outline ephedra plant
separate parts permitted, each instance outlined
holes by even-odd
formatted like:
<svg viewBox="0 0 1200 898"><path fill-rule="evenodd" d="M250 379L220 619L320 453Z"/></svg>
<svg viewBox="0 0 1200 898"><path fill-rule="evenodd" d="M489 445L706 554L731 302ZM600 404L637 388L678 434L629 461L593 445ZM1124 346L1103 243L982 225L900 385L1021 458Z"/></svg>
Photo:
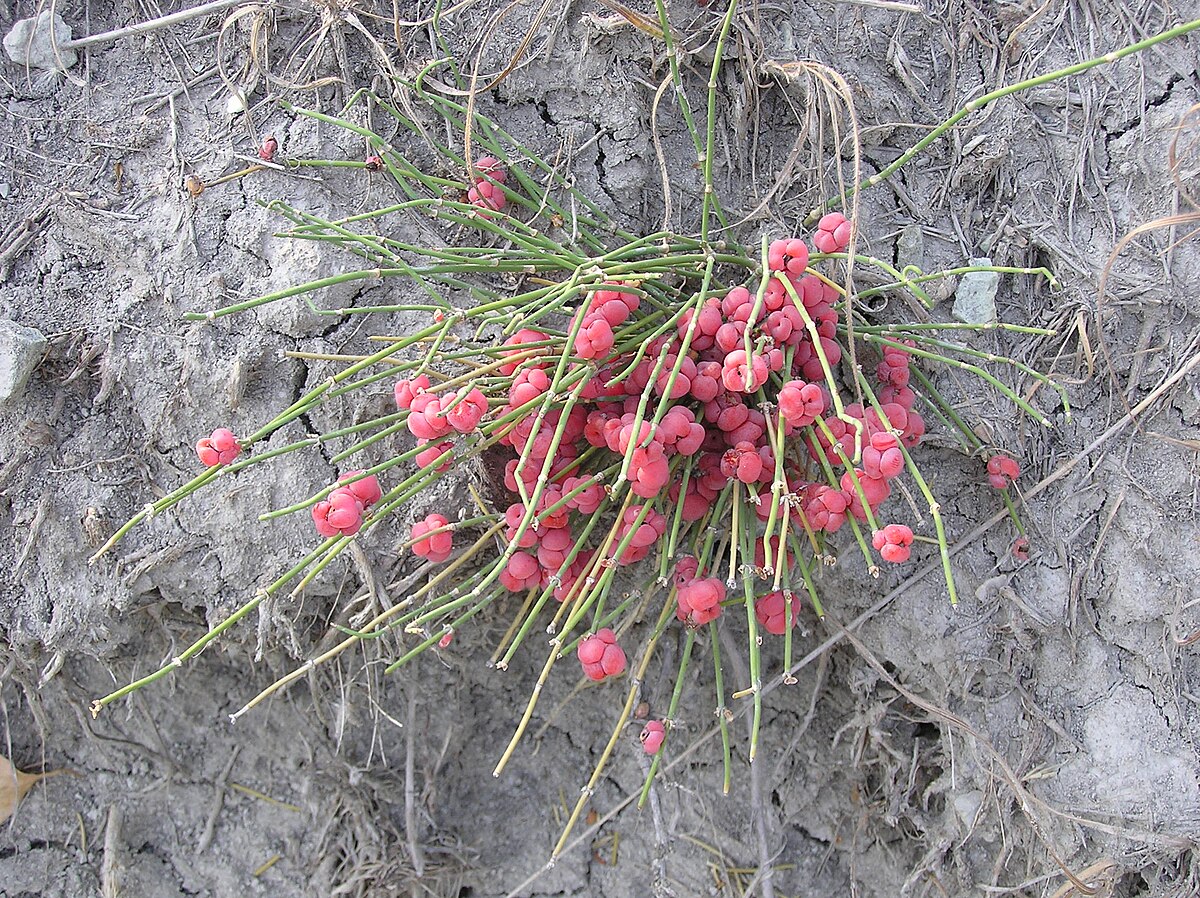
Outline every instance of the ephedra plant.
<svg viewBox="0 0 1200 898"><path fill-rule="evenodd" d="M882 564L904 565L914 551L940 557L951 602L956 594L939 500L921 469L921 440L928 424L956 436L967 452L990 456L986 474L1007 501L1016 461L984 452L974 432L938 393L931 372L947 367L975 377L1041 425L1049 422L995 371L1036 380L1066 397L1057 385L1019 361L979 351L954 336L967 326L938 320L880 322L864 311L871 296L901 292L930 308L926 284L970 269L927 274L854 252L854 221L840 211L819 210L808 233L767 235L751 246L737 242L712 185L715 95L709 90L706 126L697 129L675 65L676 89L696 146L704 183L697 233L631 234L535 152L480 112L429 87L431 72L458 69L440 59L401 88L439 127L425 127L388 99L362 92L340 118L298 109L296 113L360 134L369 148L363 160L287 160L287 166L338 166L354 177L386 178L403 197L393 205L347 218L325 219L278 201L271 206L291 223L288 238L334 242L367 262L358 269L197 316L211 320L361 278L404 278L425 294L424 302L340 309L330 313L388 322L395 313L420 313L428 322L408 334L377 337L378 352L338 361L341 370L257 430L240 436L220 428L196 446L203 473L135 515L96 555L102 555L142 519L165 512L216 480L328 442L341 475L319 492L261 517L311 516L314 545L278 578L160 670L95 702L93 712L182 666L273 594L297 595L362 536L403 508L425 512L402 545L431 565L427 581L251 701L238 714L360 640L398 631L404 648L387 669L392 672L501 605L520 606L489 662L502 671L519 651L546 653L539 681L495 767L500 774L532 718L543 683L557 673L618 682L612 737L587 786L595 786L640 697L640 683L661 637L682 627L685 638L667 714L645 724L642 747L654 756L646 789L667 751L698 632L707 631L728 790L733 741L725 709L747 702L754 718L746 755L756 755L764 683L791 675L794 629L801 610L822 616L821 567L857 555L872 573ZM395 412L290 444L274 438L285 425L321 405L360 390L392 390ZM452 521L422 501L431 485L481 469L503 482L509 498L494 506L472 489L477 513ZM432 249L386 237L385 220L423 214L442 227L447 243ZM738 634L751 675L748 689L727 695L717 630L723 626ZM409 139L410 155L350 117L364 103ZM845 275L850 265L883 283L848 295ZM783 665L767 670L761 647L781 640ZM1045 269L997 268L1001 272L1053 282ZM559 854L591 791L586 787L554 854ZM725 18L709 84L714 84L733 8ZM1046 333L1035 328L1003 324L1015 333ZM498 274L521 286L500 289ZM580 699L604 703L612 691Z"/></svg>

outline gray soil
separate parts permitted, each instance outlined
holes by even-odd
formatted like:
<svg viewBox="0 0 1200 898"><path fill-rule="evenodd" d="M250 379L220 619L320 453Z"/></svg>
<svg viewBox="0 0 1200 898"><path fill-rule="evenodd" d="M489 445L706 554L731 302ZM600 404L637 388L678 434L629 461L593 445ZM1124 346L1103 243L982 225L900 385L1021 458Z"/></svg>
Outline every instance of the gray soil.
<svg viewBox="0 0 1200 898"><path fill-rule="evenodd" d="M722 796L710 664L695 664L650 808L632 808L646 768L634 725L624 735L573 844L552 868L545 863L616 718L622 686L579 691L574 673L551 677L528 735L501 777L491 775L537 677L542 649L523 651L503 674L485 664L517 606L506 607L395 675L383 676L404 635L365 643L231 724L228 717L264 686L340 637L337 630L416 570L395 548L407 523L458 498L421 499L294 599L272 600L185 668L90 717L90 701L161 666L273 579L313 544L303 515L259 524L257 514L310 496L336 472L321 452L299 453L226 480L138 528L94 566L87 556L139 508L195 475L194 441L219 425L250 432L335 370L284 351L361 352L369 332L402 332L414 322L317 315L297 299L204 325L181 317L356 267L348 253L273 236L285 223L262 205L276 198L333 218L389 204L394 188L360 170L322 169L319 181L267 170L189 196L184 178L229 174L272 132L288 157L363 158L362 138L286 112L282 99L334 113L355 87L385 88L380 49L403 75L436 57L425 3L295 1L236 8L87 49L66 76L0 63L0 316L43 333L48 344L25 390L0 407L0 735L18 768L72 770L35 787L0 833L0 896L654 895L1073 895L1068 869L1101 896L1200 895L1199 648L1184 643L1200 626L1200 534L1196 521L1200 374L1179 377L1129 426L1108 430L1198 356L1200 263L1191 219L1144 229L1122 246L1098 300L1105 264L1125 234L1165 216L1188 213L1200 192L1197 43L1187 36L1128 59L1014 95L974 114L891 180L861 195L863 251L935 270L986 254L998 265L1049 267L1062 286L1005 275L997 298L1000 321L1055 328L1054 338L993 331L968 337L979 350L1021 358L1068 388L1070 418L1052 391L1009 369L995 368L1053 421L1044 429L972 377L941 372L938 383L985 440L1022 460L1030 560L1012 557L1013 529L977 458L963 456L936 426L920 456L946 517L961 601L952 608L937 565L913 563L873 581L852 556L820 577L828 620L807 613L796 641L797 683L771 688L757 763L748 765L746 715L736 718L732 790ZM821 1L748 6L736 21L720 89L717 188L748 238L791 233L835 181L828 96L785 64L816 60L842 73L855 103L865 175L878 170L967 101L1004 85L1097 56L1200 14L1194 4L920 2L921 12ZM487 34L481 70L501 71L531 26L534 37L518 67L479 100L483 109L574 176L629 228L650 232L663 223L662 180L649 115L667 67L661 43L607 7L587 0L513 12ZM691 229L699 202L691 147L669 89L655 119L673 190L671 226ZM670 4L697 116L723 7ZM54 5L79 37L162 15L169 7L65 1ZM387 411L387 385L290 425L296 438ZM448 13L441 26L452 51L469 60L499 3L478 2ZM644 688L654 716L665 714L682 639L672 630ZM371 282L312 298L326 309L415 295L411 284ZM395 218L392 234L428 240L424 224ZM0 6L4 30L39 4ZM232 87L248 96L248 112L231 109Z"/></svg>

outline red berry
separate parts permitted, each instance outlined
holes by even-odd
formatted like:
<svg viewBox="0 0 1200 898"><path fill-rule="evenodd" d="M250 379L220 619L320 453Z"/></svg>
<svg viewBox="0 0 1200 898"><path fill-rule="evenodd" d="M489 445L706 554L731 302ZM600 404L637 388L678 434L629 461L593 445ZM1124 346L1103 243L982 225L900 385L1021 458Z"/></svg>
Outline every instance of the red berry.
<svg viewBox="0 0 1200 898"><path fill-rule="evenodd" d="M763 469L763 461L757 449L753 443L743 440L724 453L721 460L721 470L728 479L740 481L747 484L757 482Z"/></svg>
<svg viewBox="0 0 1200 898"><path fill-rule="evenodd" d="M794 606L795 599L788 601L783 591L776 591L758 598L755 603L755 614L758 621L768 632L774 635L783 635L789 626L794 626L796 622Z"/></svg>
<svg viewBox="0 0 1200 898"><path fill-rule="evenodd" d="M742 393L752 393L766 382L769 369L766 361L761 355L752 354L748 357L744 349L735 349L726 355L722 370L722 381L728 391Z"/></svg>
<svg viewBox="0 0 1200 898"><path fill-rule="evenodd" d="M871 435L870 444L864 447L862 453L862 461L863 469L869 478L892 479L904 471L905 461L898 438L890 432L878 432Z"/></svg>
<svg viewBox="0 0 1200 898"><path fill-rule="evenodd" d="M613 346L614 338L612 327L601 313L589 313L585 316L575 339L574 346L575 354L583 359L606 358Z"/></svg>
<svg viewBox="0 0 1200 898"><path fill-rule="evenodd" d="M269 162L273 161L276 152L278 148L278 142L274 136L268 136L263 141L258 150L258 155L260 159Z"/></svg>
<svg viewBox="0 0 1200 898"><path fill-rule="evenodd" d="M716 619L721 613L721 602L726 598L726 589L723 581L715 576L701 579L692 579L677 588L677 618L691 626L699 626Z"/></svg>
<svg viewBox="0 0 1200 898"><path fill-rule="evenodd" d="M845 249L849 243L851 231L851 225L844 215L838 212L826 214L819 222L817 231L813 236L813 244L821 253L834 253Z"/></svg>
<svg viewBox="0 0 1200 898"><path fill-rule="evenodd" d="M196 445L196 451L200 461L207 467L228 464L234 461L241 452L241 447L233 433L225 428L218 428L207 438L201 439Z"/></svg>
<svg viewBox="0 0 1200 898"><path fill-rule="evenodd" d="M910 548L914 540L913 533L907 525L891 524L873 533L872 542L874 548L880 552L882 558L886 561L898 564L907 561L910 556Z"/></svg>
<svg viewBox="0 0 1200 898"><path fill-rule="evenodd" d="M477 160L475 164L476 175L475 180L487 179L503 185L507 179L507 173L501 162L494 157L486 156Z"/></svg>
<svg viewBox="0 0 1200 898"><path fill-rule="evenodd" d="M404 379L397 382L394 388L394 395L396 404L399 410L409 410L415 397L430 390L431 383L427 375L422 374L412 380Z"/></svg>
<svg viewBox="0 0 1200 898"><path fill-rule="evenodd" d="M453 460L452 452L453 444L450 440L436 443L429 441L420 441L419 445L426 446L415 457L416 464L423 469L437 464L434 470L438 473L443 473L451 468Z"/></svg>
<svg viewBox="0 0 1200 898"><path fill-rule="evenodd" d="M926 431L924 420L919 413L910 409L908 413L908 421L903 433L901 439L906 448L912 448L916 446Z"/></svg>
<svg viewBox="0 0 1200 898"><path fill-rule="evenodd" d="M850 502L848 495L843 491L835 490L824 484L810 486L803 508L803 514L812 529L815 531L836 532L845 521Z"/></svg>
<svg viewBox="0 0 1200 898"><path fill-rule="evenodd" d="M639 737L646 754L651 755L657 754L662 745L666 735L664 724L657 720L650 720L645 725Z"/></svg>
<svg viewBox="0 0 1200 898"><path fill-rule="evenodd" d="M481 390L474 388L463 387L458 393L454 404L446 414L446 418L455 431L462 433L470 433L476 429L488 409L488 400Z"/></svg>
<svg viewBox="0 0 1200 898"><path fill-rule="evenodd" d="M523 352L525 344L540 343L547 341L549 337L544 333L533 329L523 328L507 339L503 345L506 349L501 349L500 356L506 359ZM499 368L500 375L511 376L518 367L518 362L507 362ZM529 367L533 367L530 362L526 361L519 364ZM540 363L535 367L542 367L545 363Z"/></svg>
<svg viewBox="0 0 1200 898"><path fill-rule="evenodd" d="M319 534L324 537L343 536L353 536L361 527L364 507L355 494L347 487L340 487L333 490L327 499L319 502L311 508L314 524Z"/></svg>
<svg viewBox="0 0 1200 898"><path fill-rule="evenodd" d="M617 675L625 670L627 660L624 652L616 642L615 634L611 629L605 628L580 642L577 653L585 674L591 679L598 681Z"/></svg>
<svg viewBox="0 0 1200 898"><path fill-rule="evenodd" d="M411 535L413 540L412 549L415 554L435 563L441 563L448 559L452 553L453 533L448 530L430 535L430 532L447 526L449 522L443 515L432 513L413 525Z"/></svg>
<svg viewBox="0 0 1200 898"><path fill-rule="evenodd" d="M511 557L499 577L501 583L509 590L515 592L521 592L541 584L542 572L535 557L527 552L516 552Z"/></svg>
<svg viewBox="0 0 1200 898"><path fill-rule="evenodd" d="M794 239L777 240L772 243L768 250L768 264L770 269L774 271L786 271L792 275L802 275L807 267L809 254L808 248L802 240Z"/></svg>
<svg viewBox="0 0 1200 898"><path fill-rule="evenodd" d="M796 380L785 383L778 393L779 410L790 425L797 428L812 425L825 411L825 394L818 385Z"/></svg>
<svg viewBox="0 0 1200 898"><path fill-rule="evenodd" d="M1019 476L1020 470L1019 464L1009 456L997 455L988 460L987 467L990 484L997 489L1005 489Z"/></svg>
<svg viewBox="0 0 1200 898"><path fill-rule="evenodd" d="M567 527L549 529L543 528L540 532L540 542L537 552L537 560L542 568L553 573L559 571L576 543Z"/></svg>
<svg viewBox="0 0 1200 898"><path fill-rule="evenodd" d="M359 501L365 509L370 509L383 495L377 478L374 474L366 476L349 483L345 482L366 473L362 470L357 470L344 473L339 479L339 483L344 484L344 488L353 494Z"/></svg>

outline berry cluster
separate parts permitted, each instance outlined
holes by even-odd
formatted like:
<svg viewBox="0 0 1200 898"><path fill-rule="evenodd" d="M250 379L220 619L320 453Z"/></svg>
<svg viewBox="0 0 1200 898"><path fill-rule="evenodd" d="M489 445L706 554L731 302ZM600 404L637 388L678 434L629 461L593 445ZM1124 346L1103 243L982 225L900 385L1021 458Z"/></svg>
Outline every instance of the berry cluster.
<svg viewBox="0 0 1200 898"><path fill-rule="evenodd" d="M517 498L505 511L506 557L497 578L509 590L549 589L560 602L577 593L577 581L586 574L593 583L599 564L629 565L647 556L668 531L668 515L678 508L684 524L702 519L733 482L747 491L760 520L769 518L771 503L762 500L776 484L784 486L795 533L833 533L850 518L875 526L875 513L892 492L889 482L906 470L905 450L917 444L925 429L909 384L910 346L887 342L875 372L877 404L842 404L830 392L840 358L838 290L808 268L810 249L801 239L788 239L769 245L767 281L757 293L738 285L683 312L673 330L628 351L615 350L617 331L634 319L644 299L638 283L602 283L590 292L569 324L572 371L591 368L570 402L549 401L557 359L549 333L521 328L501 347L499 371L507 380L507 396L495 419L506 422L497 439L516 454L505 468L505 485ZM421 449L416 464L442 471L454 458L454 435L472 433L490 413L487 397L477 387L441 392L423 375L396 383L394 397ZM688 555L674 569L678 619L695 628L716 619L726 598L726 582ZM577 542L578 529L620 488L632 494L613 527L605 558ZM795 624L795 609L784 591L776 590L759 598L755 609L766 631L779 634ZM878 529L872 541L886 561L906 561L913 535L900 524ZM844 250L851 228L843 216L823 218L815 242L824 253ZM493 159L480 160L481 186L503 181L504 172ZM600 670L597 642L580 655L591 675ZM417 552L431 558L449 554L417 542ZM501 197L500 192L478 190L472 200Z"/></svg>
<svg viewBox="0 0 1200 898"><path fill-rule="evenodd" d="M377 477L360 470L348 472L339 478L340 486L334 489L325 500L317 502L312 508L312 517L317 531L322 537L351 536L360 531L365 513L383 496Z"/></svg>
<svg viewBox="0 0 1200 898"><path fill-rule="evenodd" d="M756 290L741 284L695 300L669 327L644 340L623 335L637 332L646 291L639 282L594 283L568 324L566 366L561 365L562 338L526 326L501 345L493 377L453 389L438 388L428 374L419 373L394 383L394 400L417 444L414 463L431 477L447 470L461 452L461 438L474 433L512 449L503 480L515 497L502 516L506 551L491 576L507 591L549 591L559 602L586 596L614 565L634 565L663 544L668 532L709 517L720 500L741 502L743 527L769 521L770 542L752 534L756 571L791 570L797 545L838 531L849 520L870 526L871 544L886 562L906 562L915 537L906 525L877 523L877 514L926 429L909 384L912 345L883 339L869 402L843 404L838 390L840 292L810 267L810 245L795 237L769 244L763 281ZM695 543L672 569L677 619L692 629L719 618L729 587L710 549ZM330 494L311 508L314 523L321 536L353 536L381 494L377 479L360 471L344 475ZM603 629L580 642L577 653L586 675L598 681L623 672L627 660L611 629ZM796 625L797 599L776 580L753 604L761 629L780 636ZM453 553L453 526L443 514L430 514L411 528L414 554L440 564ZM469 200L487 211L503 210L505 171L496 158L479 159ZM842 215L822 217L812 244L824 254L845 250L852 227ZM229 463L241 449L231 433L220 429L196 448L205 465ZM580 533L604 507L621 507L603 539L580 540ZM1015 477L1015 462L999 456L988 465L993 477ZM647 751L661 743L661 734L650 733ZM564 371L572 388L560 388Z"/></svg>
<svg viewBox="0 0 1200 898"><path fill-rule="evenodd" d="M507 179L507 172L499 161L493 157L487 156L477 160L473 177L473 184L468 190L467 198L471 204L486 210L498 212L503 210L507 204L507 199L502 188Z"/></svg>

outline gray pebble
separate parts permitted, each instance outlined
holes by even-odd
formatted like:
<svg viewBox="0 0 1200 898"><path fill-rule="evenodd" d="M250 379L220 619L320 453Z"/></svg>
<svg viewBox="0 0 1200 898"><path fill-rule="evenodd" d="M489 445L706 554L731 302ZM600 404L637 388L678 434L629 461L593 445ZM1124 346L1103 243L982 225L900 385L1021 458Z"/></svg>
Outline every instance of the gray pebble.
<svg viewBox="0 0 1200 898"><path fill-rule="evenodd" d="M45 9L38 16L17 21L3 40L4 49L11 60L23 66L50 71L65 71L77 63L77 53L72 49L67 49L62 46L72 39L71 29L60 16Z"/></svg>
<svg viewBox="0 0 1200 898"><path fill-rule="evenodd" d="M17 324L10 320L0 318L0 403L6 402L20 394L33 371L46 351L47 339L37 330Z"/></svg>
<svg viewBox="0 0 1200 898"><path fill-rule="evenodd" d="M955 295L953 310L954 317L963 322L970 324L988 324L997 321L996 297L1000 279L999 273L990 271L969 272L961 276ZM969 264L973 266L992 265L991 259L984 257L970 260Z"/></svg>

